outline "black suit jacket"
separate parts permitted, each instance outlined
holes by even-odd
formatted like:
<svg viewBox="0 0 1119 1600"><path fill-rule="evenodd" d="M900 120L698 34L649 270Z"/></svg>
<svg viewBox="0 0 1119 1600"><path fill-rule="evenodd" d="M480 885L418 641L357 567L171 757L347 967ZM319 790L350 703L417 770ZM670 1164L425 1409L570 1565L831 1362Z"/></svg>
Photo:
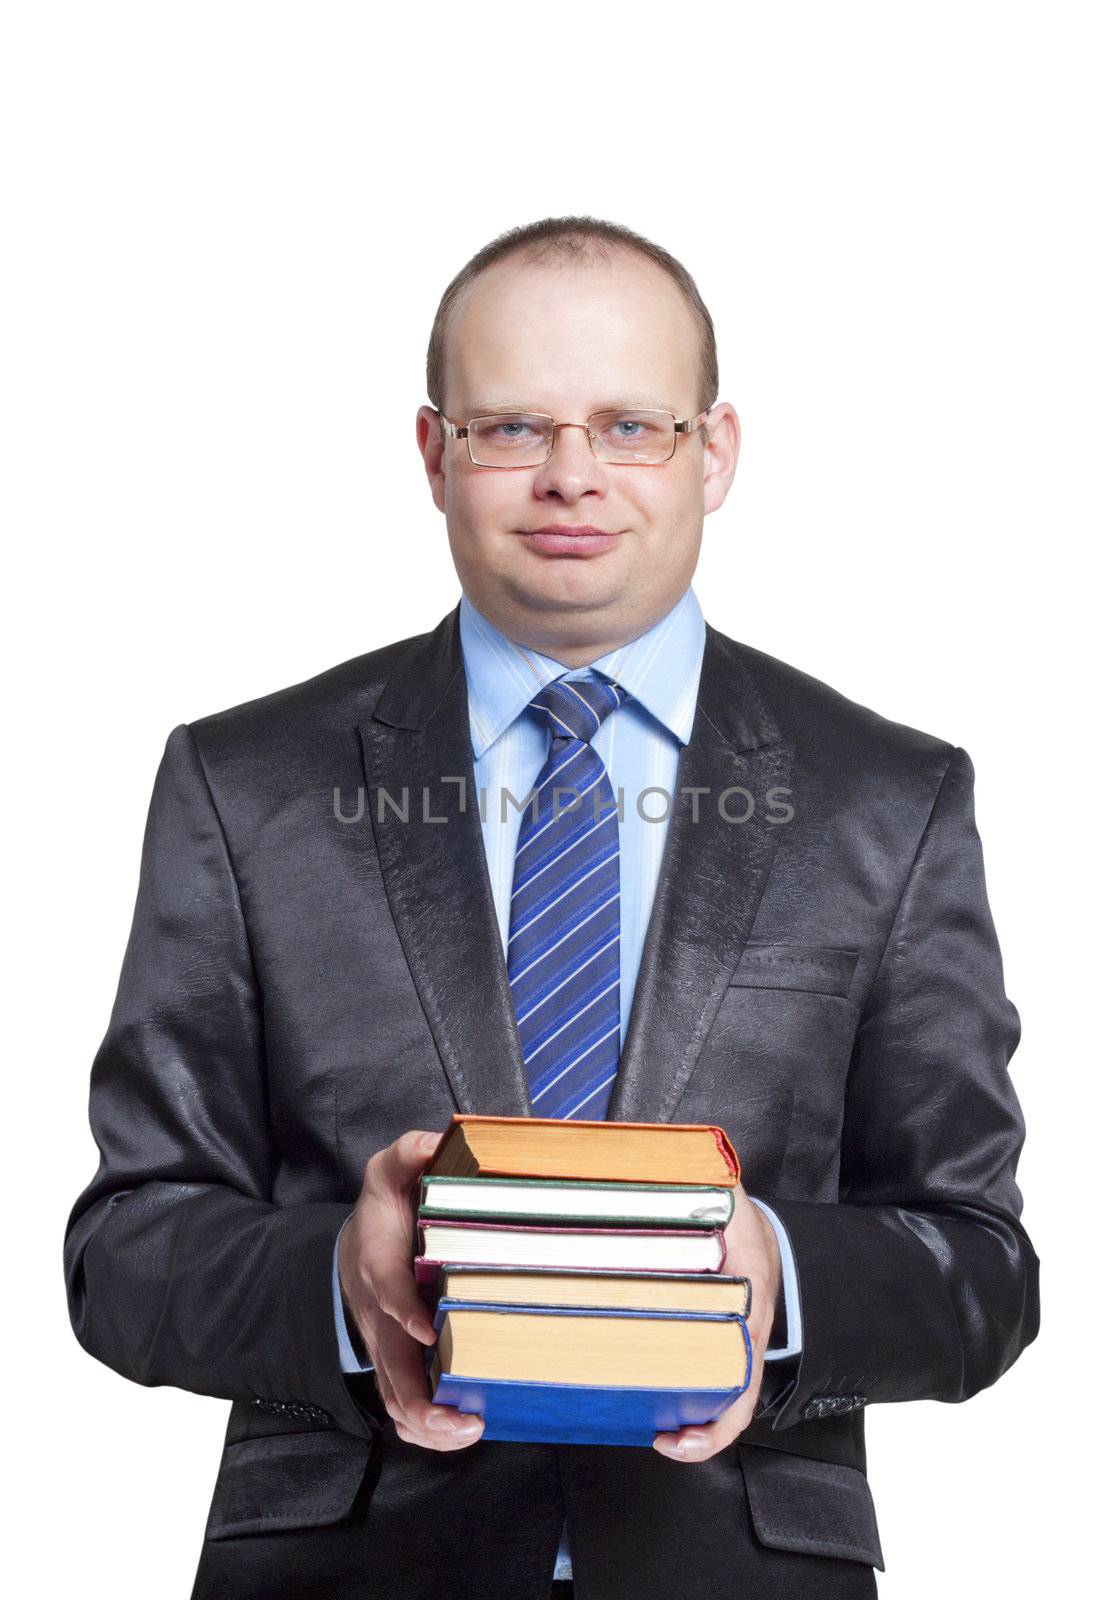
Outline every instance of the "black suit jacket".
<svg viewBox="0 0 1119 1600"><path fill-rule="evenodd" d="M696 708L609 1117L722 1125L739 1151L746 1190L773 1204L788 1228L799 1270L805 1349L797 1362L768 1368L761 1406L736 1443L705 1464L673 1463L651 1449L532 1446L495 1442L441 1454L400 1442L370 1378L340 1373L331 1298L331 1250L371 1154L410 1128L441 1128L452 1112L531 1113L479 825L456 606L431 633L392 644L291 688L172 730L154 783L133 926L109 1028L92 1067L91 1122L102 1160L67 1221L65 1264L72 1327L87 1351L134 1381L223 1397L233 1402L194 1594L452 1597L473 1589L499 1600L546 1594L565 1513L581 1600L679 1596L701 1578L708 1600L741 1592L747 1542L807 1563L882 1565L864 1453L863 1405L919 1398L962 1401L997 1379L1038 1331L1038 1259L1024 1230L1015 1175L1024 1124L1006 1066L1019 1037L987 902L967 753L869 712L797 670L708 628ZM729 789L756 797L750 822L727 823L715 803ZM410 822L376 796L410 794Z"/></svg>

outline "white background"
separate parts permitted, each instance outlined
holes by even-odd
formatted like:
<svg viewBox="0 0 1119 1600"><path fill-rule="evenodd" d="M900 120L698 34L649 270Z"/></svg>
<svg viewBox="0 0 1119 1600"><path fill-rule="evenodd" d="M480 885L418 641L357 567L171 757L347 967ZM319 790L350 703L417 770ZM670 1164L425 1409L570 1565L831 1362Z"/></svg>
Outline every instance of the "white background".
<svg viewBox="0 0 1119 1600"><path fill-rule="evenodd" d="M1002 1381L965 1405L876 1406L867 1415L869 1466L887 1558L882 1595L918 1600L1096 1583L1110 1538L1102 1475L1112 1467L1114 1098L1113 705L1102 693L1112 619L1103 579L1115 542L1116 321L1114 8L1072 3L463 6L429 3L413 13L347 4L38 4L6 7L0 49L3 174L3 418L8 783L7 1270L6 1451L25 1491L5 1565L34 1560L15 1591L141 1600L188 1594L220 1454L225 1402L133 1386L80 1351L67 1322L60 1259L66 1214L97 1160L85 1118L89 1065L106 1026L131 916L150 784L170 729L437 623L460 593L412 436L431 318L444 285L471 253L502 229L549 214L589 213L631 225L681 256L717 322L723 387L744 421L744 453L729 501L708 523L695 589L712 624L821 677L857 701L965 747L974 759L989 892L1025 1037L1012 1066L1029 1129L1018 1176L1042 1270L1042 1335Z"/></svg>

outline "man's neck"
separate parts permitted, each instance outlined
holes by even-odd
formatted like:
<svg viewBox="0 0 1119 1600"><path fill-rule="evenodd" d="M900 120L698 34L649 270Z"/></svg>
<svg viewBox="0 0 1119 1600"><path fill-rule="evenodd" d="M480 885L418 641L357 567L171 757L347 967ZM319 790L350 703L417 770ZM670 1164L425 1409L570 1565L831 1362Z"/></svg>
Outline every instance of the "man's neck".
<svg viewBox="0 0 1119 1600"><path fill-rule="evenodd" d="M629 625L620 622L612 629L603 625L603 619L597 619L582 627L569 618L557 616L551 628L544 619L535 619L528 625L503 621L472 600L476 610L510 642L543 655L571 670L583 667L637 639L654 627L678 604L682 596L677 596L659 613L642 620L630 620Z"/></svg>

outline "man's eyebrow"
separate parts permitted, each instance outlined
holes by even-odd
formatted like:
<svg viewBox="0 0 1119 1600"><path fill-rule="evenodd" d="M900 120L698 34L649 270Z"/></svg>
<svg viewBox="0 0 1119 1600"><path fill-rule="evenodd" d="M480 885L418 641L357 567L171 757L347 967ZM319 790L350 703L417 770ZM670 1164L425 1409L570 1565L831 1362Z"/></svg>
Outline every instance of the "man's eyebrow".
<svg viewBox="0 0 1119 1600"><path fill-rule="evenodd" d="M484 399L477 402L463 414L468 417L509 413L524 413L549 414L538 406L521 401L491 400ZM607 410L639 409L664 411L675 415L674 408L662 399L645 396L630 396L594 406L588 415Z"/></svg>
<svg viewBox="0 0 1119 1600"><path fill-rule="evenodd" d="M512 412L524 412L533 410L534 408L515 401L481 400L465 410L464 415L469 416L476 416Z"/></svg>

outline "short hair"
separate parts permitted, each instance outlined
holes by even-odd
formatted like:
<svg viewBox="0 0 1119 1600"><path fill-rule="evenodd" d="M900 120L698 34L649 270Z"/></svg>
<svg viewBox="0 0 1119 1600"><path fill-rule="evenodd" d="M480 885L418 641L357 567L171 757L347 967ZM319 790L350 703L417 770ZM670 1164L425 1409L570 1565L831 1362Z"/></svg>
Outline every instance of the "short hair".
<svg viewBox="0 0 1119 1600"><path fill-rule="evenodd" d="M624 251L645 257L663 270L681 291L696 323L699 340L699 412L713 408L718 394L718 365L713 321L690 272L667 250L625 226L589 216L564 216L546 218L505 231L479 250L454 277L443 292L435 317L428 344L426 370L428 398L433 407L442 413L446 396L446 348L450 321L464 289L489 267L512 256L522 256L535 265L555 260L589 264L608 264L612 252Z"/></svg>

